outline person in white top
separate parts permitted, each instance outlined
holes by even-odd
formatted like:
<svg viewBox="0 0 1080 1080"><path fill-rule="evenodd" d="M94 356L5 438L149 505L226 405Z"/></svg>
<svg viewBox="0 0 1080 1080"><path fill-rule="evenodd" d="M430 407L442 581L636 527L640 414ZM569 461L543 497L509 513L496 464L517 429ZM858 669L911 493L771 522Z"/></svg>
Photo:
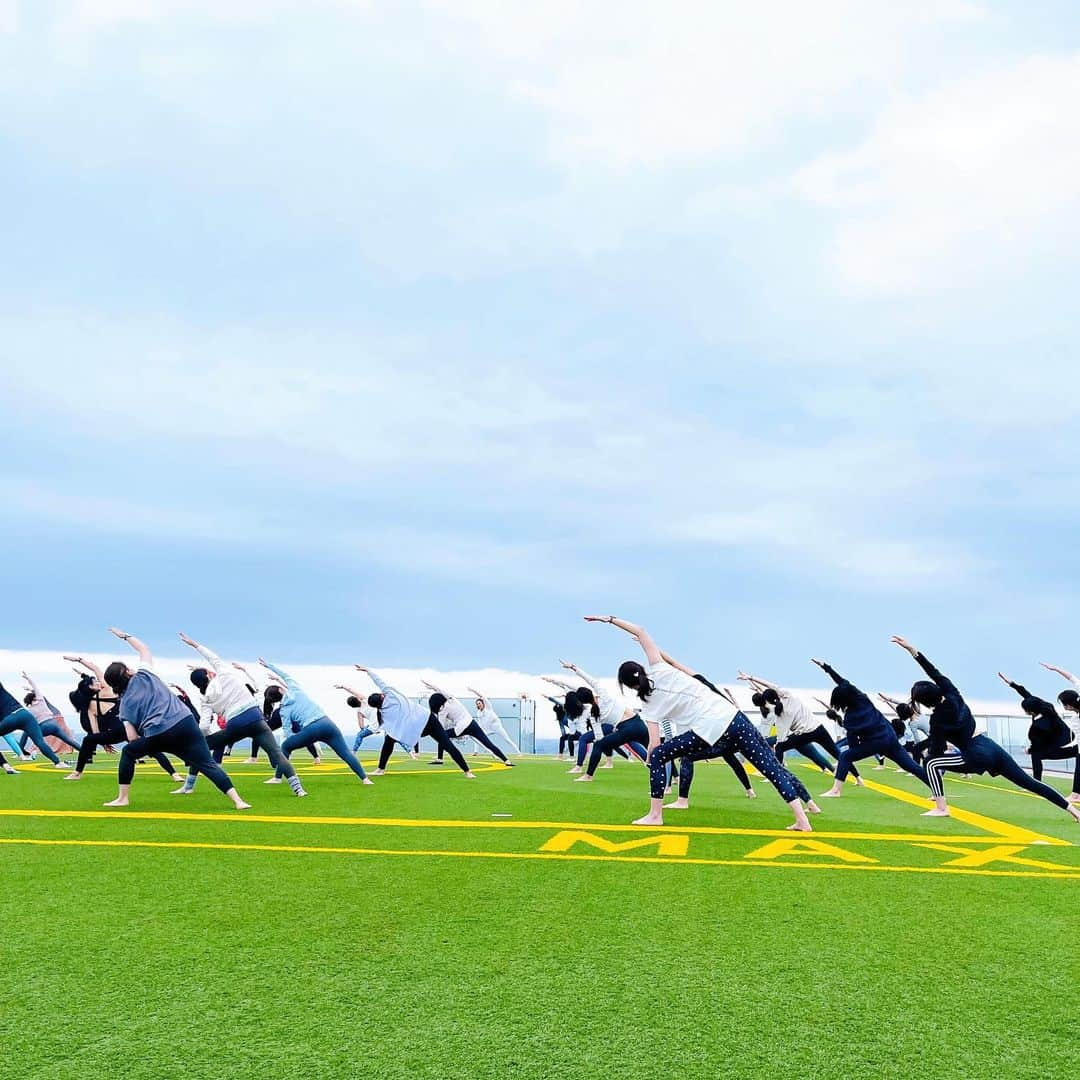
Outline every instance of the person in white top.
<svg viewBox="0 0 1080 1080"><path fill-rule="evenodd" d="M782 765L785 752L790 750L804 752L809 746L819 746L835 760L839 760L840 752L831 734L817 718L803 700L790 691L761 678L750 675L740 670L737 679L748 683L755 688L774 715L776 728L776 742L773 749L778 760ZM856 784L863 784L859 774L853 765L852 772ZM825 764L826 771L833 772L833 768Z"/></svg>
<svg viewBox="0 0 1080 1080"><path fill-rule="evenodd" d="M728 749L739 752L765 776L789 806L796 820L787 829L805 832L812 831L806 812L821 812L799 780L780 765L771 749L745 714L683 670L665 661L659 648L645 629L613 616L586 616L586 621L610 623L635 637L646 656L648 668L636 661L625 661L618 670L618 683L641 700L640 714L649 732L650 812L633 824L656 827L663 824L663 803L667 764L679 756L699 760ZM661 733L667 740L660 744Z"/></svg>
<svg viewBox="0 0 1080 1080"><path fill-rule="evenodd" d="M502 751L487 735L461 702L455 697L426 680L422 680L424 686L433 692L429 698L428 704L431 713L454 738L470 737L477 743L485 747L504 764L510 767L514 766Z"/></svg>
<svg viewBox="0 0 1080 1080"><path fill-rule="evenodd" d="M520 748L512 739L493 706L490 698L471 687L467 687L468 692L474 695L477 714L477 722L487 735L493 738L497 736L504 740L516 756L523 756Z"/></svg>
<svg viewBox="0 0 1080 1080"><path fill-rule="evenodd" d="M591 686L580 686L576 689L563 680L548 676L541 676L543 680L563 689L567 694L564 704L566 719L578 736L576 752L576 763L567 773L578 774L584 772L584 763L586 751L596 738L596 728L601 725L601 707ZM613 752L628 761L629 754L620 746L613 749L605 749L603 753L605 760L602 767L606 769L613 768ZM564 661L560 661L565 668L576 670L573 666Z"/></svg>
<svg viewBox="0 0 1080 1080"><path fill-rule="evenodd" d="M297 798L306 795L294 768L282 752L263 715L262 708L244 680L233 666L224 662L210 649L181 632L179 638L202 656L208 666L194 668L190 675L191 682L199 690L203 708L213 716L223 716L226 725L213 731L206 738L215 761L220 764L225 749L244 739L250 739L252 747L265 751L276 773L267 784L276 779L278 773L286 779ZM192 794L198 774L189 768L185 783L172 794Z"/></svg>

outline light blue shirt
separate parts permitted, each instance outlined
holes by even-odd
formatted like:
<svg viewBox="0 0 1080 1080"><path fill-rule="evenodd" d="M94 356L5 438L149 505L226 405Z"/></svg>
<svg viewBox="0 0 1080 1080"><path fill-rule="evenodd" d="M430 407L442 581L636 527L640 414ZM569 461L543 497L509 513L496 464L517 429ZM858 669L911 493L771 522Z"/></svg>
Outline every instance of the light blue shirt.
<svg viewBox="0 0 1080 1080"><path fill-rule="evenodd" d="M407 698L395 689L389 686L374 672L368 672L373 681L383 695L383 704L379 712L384 732L403 745L410 748L417 743L430 716L429 710Z"/></svg>
<svg viewBox="0 0 1080 1080"><path fill-rule="evenodd" d="M291 734L294 724L299 730L316 721L326 717L326 712L304 692L293 678L271 663L267 663L268 669L281 678L285 685L285 692L279 706L279 713L282 723L282 736L287 737Z"/></svg>

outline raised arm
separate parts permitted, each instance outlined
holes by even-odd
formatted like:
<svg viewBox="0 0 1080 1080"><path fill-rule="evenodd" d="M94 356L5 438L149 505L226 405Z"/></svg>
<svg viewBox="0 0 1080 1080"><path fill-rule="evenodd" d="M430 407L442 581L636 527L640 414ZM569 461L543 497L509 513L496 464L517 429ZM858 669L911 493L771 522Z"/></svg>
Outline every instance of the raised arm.
<svg viewBox="0 0 1080 1080"><path fill-rule="evenodd" d="M812 659L811 662L817 666L832 678L837 685L849 681L834 670L827 662L818 659Z"/></svg>
<svg viewBox="0 0 1080 1080"><path fill-rule="evenodd" d="M759 689L771 689L779 691L780 687L776 684L771 683L759 677L751 675L740 670L738 674L738 679L749 683Z"/></svg>
<svg viewBox="0 0 1080 1080"><path fill-rule="evenodd" d="M366 695L360 691L344 684L335 684L335 689L338 689L344 692L348 695L356 698L362 701L366 698Z"/></svg>
<svg viewBox="0 0 1080 1080"><path fill-rule="evenodd" d="M80 665L92 674L100 685L104 686L104 678L102 670L92 661L82 656L66 655L62 658L68 661Z"/></svg>
<svg viewBox="0 0 1080 1080"><path fill-rule="evenodd" d="M1026 687L1011 680L999 670L998 676L1004 683L1010 687L1022 698L1027 698L1033 696Z"/></svg>
<svg viewBox="0 0 1080 1080"><path fill-rule="evenodd" d="M929 677L938 687L944 691L956 692L956 686L945 676L915 647L911 643L899 636L893 636L891 640L910 654Z"/></svg>
<svg viewBox="0 0 1080 1080"><path fill-rule="evenodd" d="M368 675L368 676L374 683L380 692L387 693L391 688L382 680L378 674L365 666L357 664L354 665L357 670Z"/></svg>
<svg viewBox="0 0 1080 1080"><path fill-rule="evenodd" d="M694 670L688 667L669 655L666 651L660 650L660 656L663 661L673 667L692 677L696 677L698 673Z"/></svg>
<svg viewBox="0 0 1080 1080"><path fill-rule="evenodd" d="M435 693L441 694L449 700L453 699L454 695L451 694L433 683L426 680L421 680L423 685Z"/></svg>
<svg viewBox="0 0 1080 1080"><path fill-rule="evenodd" d="M272 663L260 657L258 662L274 675L290 690L296 690L300 688L294 679Z"/></svg>
<svg viewBox="0 0 1080 1080"><path fill-rule="evenodd" d="M1077 677L1070 672L1062 668L1043 662L1041 664L1044 668L1061 676L1075 686L1079 685Z"/></svg>
<svg viewBox="0 0 1080 1080"><path fill-rule="evenodd" d="M111 627L109 632L124 641L138 654L140 666L151 667L153 663L153 658L150 650L143 642L132 635L128 634L117 628Z"/></svg>
<svg viewBox="0 0 1080 1080"><path fill-rule="evenodd" d="M601 689L596 679L583 669L571 662L560 660L562 667L575 673L597 693L599 693Z"/></svg>
<svg viewBox="0 0 1080 1080"><path fill-rule="evenodd" d="M225 666L220 657L207 647L197 642L182 632L179 635L181 641L197 651L213 668L219 675L223 670Z"/></svg>
<svg viewBox="0 0 1080 1080"><path fill-rule="evenodd" d="M37 685L29 673L24 670L22 676L29 690L37 700L43 702L45 700L41 694Z"/></svg>
<svg viewBox="0 0 1080 1080"><path fill-rule="evenodd" d="M662 662L662 654L655 642L645 629L627 621L613 616L586 616L584 621L593 622L603 622L617 627L635 637L645 654L650 665Z"/></svg>
<svg viewBox="0 0 1080 1080"><path fill-rule="evenodd" d="M540 678L568 692L572 691L576 688L562 680L549 676L544 675Z"/></svg>

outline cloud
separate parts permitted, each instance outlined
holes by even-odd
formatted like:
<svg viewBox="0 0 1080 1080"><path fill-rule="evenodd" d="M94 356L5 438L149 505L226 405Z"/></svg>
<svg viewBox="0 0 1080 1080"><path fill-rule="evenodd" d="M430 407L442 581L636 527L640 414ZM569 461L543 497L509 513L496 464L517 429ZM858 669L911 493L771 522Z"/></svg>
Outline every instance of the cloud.
<svg viewBox="0 0 1080 1080"><path fill-rule="evenodd" d="M824 210L835 229L826 249L826 259L840 287L865 295L911 295L973 288L989 280L1022 276L1032 263L1065 257L1072 263L1080 224L1080 135L1075 122L1075 106L1080 97L1080 54L1030 57L959 80L885 109L867 136L852 149L822 154L795 172L791 187L798 197Z"/></svg>

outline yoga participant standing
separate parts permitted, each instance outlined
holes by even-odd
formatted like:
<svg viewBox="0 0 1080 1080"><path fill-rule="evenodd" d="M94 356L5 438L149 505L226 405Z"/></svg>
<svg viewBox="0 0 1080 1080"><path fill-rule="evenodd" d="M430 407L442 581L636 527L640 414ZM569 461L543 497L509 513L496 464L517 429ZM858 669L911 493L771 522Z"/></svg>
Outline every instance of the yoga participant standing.
<svg viewBox="0 0 1080 1080"><path fill-rule="evenodd" d="M379 720L391 743L388 749L384 743L383 753L388 760L394 742L406 747L416 745L421 737L430 737L446 752L469 780L475 777L461 753L451 740L442 725L435 716L394 688L385 683L375 672L361 665L355 665L357 670L367 675L377 687L379 692L370 695L367 700L369 706L378 710ZM385 761L381 754L379 768L375 775L381 775L385 770Z"/></svg>
<svg viewBox="0 0 1080 1080"><path fill-rule="evenodd" d="M564 702L566 718L577 725L577 733L576 764L567 772L575 774L583 772L586 752L597 737L597 729L600 725L601 708L591 686L580 686L575 689L568 683L550 676L541 676L544 680L566 691L567 697ZM602 768L613 768L613 753L617 753L621 757L628 760L629 756L622 746L604 752L606 760ZM559 662L565 667L571 667L564 661ZM624 707L618 706L620 714ZM570 698L570 694L574 695L574 702ZM601 736L605 733L601 726ZM581 708L578 713L578 704Z"/></svg>
<svg viewBox="0 0 1080 1080"><path fill-rule="evenodd" d="M79 685L69 695L69 700L78 713L85 732L75 767L64 780L80 780L86 767L92 760L97 749L102 746L110 747L128 741L128 732L119 717L119 696L107 690L103 672L93 661L80 656L64 656L65 660L78 664L90 672L80 676ZM177 782L183 779L167 756L159 751L152 751L147 756L152 757L169 777Z"/></svg>
<svg viewBox="0 0 1080 1080"><path fill-rule="evenodd" d="M776 742L773 748L778 760L783 764L785 751L791 750L803 752L818 745L837 761L841 752L829 731L814 715L810 708L798 696L787 690L758 677L739 671L738 679L747 682L760 693L764 703L772 712L776 719ZM857 783L862 783L857 769L852 765L851 772ZM825 771L833 772L833 767L826 764Z"/></svg>
<svg viewBox="0 0 1080 1080"><path fill-rule="evenodd" d="M666 662L659 648L644 629L612 616L587 616L585 621L610 623L637 638L648 662L648 669L636 661L627 661L619 666L618 683L638 696L649 735L650 812L633 824L653 826L662 825L666 764L680 757L699 760L730 749L741 753L771 782L796 817L789 830L812 831L802 801L812 813L819 810L800 782L779 763L770 748L746 716L690 675ZM660 744L661 729L674 737Z"/></svg>
<svg viewBox="0 0 1080 1080"><path fill-rule="evenodd" d="M459 700L428 681L422 680L424 686L433 691L428 702L431 715L438 721L448 735L452 730L454 739L468 737L486 748L501 761L508 766L513 767L514 763L510 762L502 751L488 736Z"/></svg>
<svg viewBox="0 0 1080 1080"><path fill-rule="evenodd" d="M475 698L475 706L477 710L477 721L484 732L491 738L498 736L503 739L515 755L522 756L521 748L513 741L491 703L490 698L471 687L466 688Z"/></svg>
<svg viewBox="0 0 1080 1080"><path fill-rule="evenodd" d="M916 763L901 745L891 725L866 694L837 673L828 663L815 659L811 661L828 674L836 684L830 699L830 708L842 716L841 722L847 734L848 746L842 750L837 763L834 786L824 793L823 797L840 797L844 780L856 761L873 756L886 757L924 783L928 784L926 771Z"/></svg>
<svg viewBox="0 0 1080 1080"><path fill-rule="evenodd" d="M283 733L293 731L282 743L280 749L286 763L293 752L302 747L312 747L317 742L325 743L350 769L365 784L372 784L357 758L348 747L340 729L304 691L294 679L269 661L260 657L258 662L278 678L281 683L268 686L264 694L264 707L268 703L276 707L280 715ZM283 767L278 765L273 778L265 782L281 783L284 772Z"/></svg>
<svg viewBox="0 0 1080 1080"><path fill-rule="evenodd" d="M918 650L902 637L894 636L891 640L910 654L929 677L912 685L911 701L930 710L930 745L927 752L926 772L936 807L923 816L948 816L949 812L943 789L943 775L945 771L999 775L1025 790L1041 796L1068 812L1075 820L1080 821L1080 811L1054 789L1029 776L1006 750L987 736L984 725L976 721L966 702L954 684L946 677ZM947 749L950 742L955 750Z"/></svg>
<svg viewBox="0 0 1080 1080"><path fill-rule="evenodd" d="M1080 740L1080 678L1061 668L1044 662L1041 666L1048 670L1058 674L1071 683L1072 689L1060 692L1057 699L1066 715L1065 719L1074 735ZM1080 802L1080 797L1070 795L1069 802Z"/></svg>
<svg viewBox="0 0 1080 1080"><path fill-rule="evenodd" d="M29 709L21 703L0 683L0 736L6 736L16 731L25 732L41 753L52 762L54 768L68 768L47 744L37 719ZM20 752L16 745L15 753Z"/></svg>
<svg viewBox="0 0 1080 1080"><path fill-rule="evenodd" d="M240 797L227 773L214 761L197 721L188 709L153 671L153 662L149 647L129 634L111 627L110 632L129 644L139 657L139 665L135 671L121 661L115 661L106 668L103 679L119 698L119 719L127 731L128 739L122 750L118 771L119 790L117 798L105 806L127 806L137 760L156 751L170 752L181 758L189 767L206 774L239 810L251 808Z"/></svg>
<svg viewBox="0 0 1080 1080"><path fill-rule="evenodd" d="M250 739L253 746L265 751L277 776L284 776L296 796L303 797L307 794L291 764L282 752L263 715L261 707L245 682L231 665L227 665L213 651L181 632L180 640L195 650L207 661L209 667L194 668L190 676L191 682L200 692L204 704L213 714L224 718L225 726L209 735L207 742L215 761L220 763L224 749L243 739ZM196 771L190 769L184 785L172 794L191 794L198 778Z"/></svg>
<svg viewBox="0 0 1080 1080"><path fill-rule="evenodd" d="M348 707L355 710L358 729L351 748L354 754L359 753L364 739L383 733L376 714L374 727L370 726L367 715L364 711L362 693L342 684L335 684L335 688L347 693L346 703Z"/></svg>
<svg viewBox="0 0 1080 1080"><path fill-rule="evenodd" d="M1031 694L1025 687L1012 681L999 672L998 676L1021 696L1021 707L1031 720L1028 732L1029 745L1027 750L1032 762L1032 774L1035 780L1042 780L1044 760L1075 760L1072 788L1068 801L1072 803L1080 801L1080 755L1076 737L1070 727L1061 717L1052 704Z"/></svg>
<svg viewBox="0 0 1080 1080"><path fill-rule="evenodd" d="M46 738L50 737L64 744L78 752L83 740L81 736L70 731L62 715L47 701L30 675L24 670L21 674L29 692L24 696L24 705L37 719L42 735ZM24 749L28 737L25 733L20 741L20 749Z"/></svg>
<svg viewBox="0 0 1080 1080"><path fill-rule="evenodd" d="M247 687L257 702L262 701L263 715L271 732L281 731L282 727L280 712L275 706L277 702L267 703L265 691L270 684L270 679L258 678L241 663L234 660L232 666L243 674ZM315 765L322 764L317 743L305 748L307 752L312 758ZM247 763L255 763L258 759L259 748L253 742Z"/></svg>

